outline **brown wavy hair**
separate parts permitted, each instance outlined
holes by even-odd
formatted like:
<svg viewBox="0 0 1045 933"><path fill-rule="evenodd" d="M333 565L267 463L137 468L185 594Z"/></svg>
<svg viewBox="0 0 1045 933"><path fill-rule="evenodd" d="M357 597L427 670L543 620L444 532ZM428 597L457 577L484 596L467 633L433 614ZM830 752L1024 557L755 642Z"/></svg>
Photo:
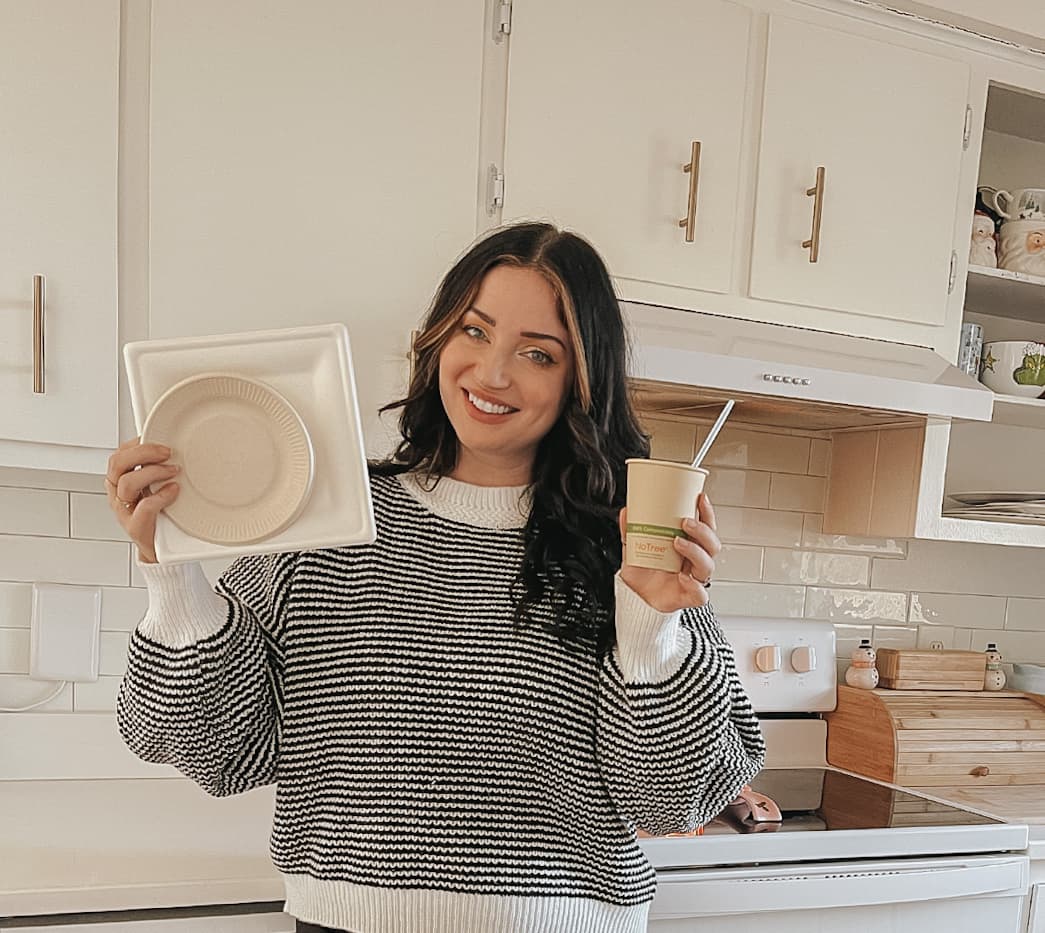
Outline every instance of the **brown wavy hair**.
<svg viewBox="0 0 1045 933"><path fill-rule="evenodd" d="M582 237L543 223L523 223L498 228L475 243L453 266L442 281L414 345L413 371L406 397L382 407L381 412L399 410L401 441L389 459L370 464L373 473L385 476L414 470L431 483L452 472L457 462L458 441L438 393L440 353L475 298L485 275L500 264L532 269L544 276L554 289L574 353L575 376L560 417L539 444L532 479L533 506L524 530L524 559L513 588L516 622L548 625L568 642L594 644L601 653L614 644L614 574L620 566L621 546L617 516L625 501L626 458L649 456L649 444L632 407L626 379L628 344L622 315L607 268L595 249Z"/></svg>

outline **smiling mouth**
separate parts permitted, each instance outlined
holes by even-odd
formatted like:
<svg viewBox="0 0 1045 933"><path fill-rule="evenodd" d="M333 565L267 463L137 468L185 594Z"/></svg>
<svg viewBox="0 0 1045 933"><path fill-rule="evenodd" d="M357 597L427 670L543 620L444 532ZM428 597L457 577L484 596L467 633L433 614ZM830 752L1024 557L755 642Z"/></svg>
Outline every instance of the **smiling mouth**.
<svg viewBox="0 0 1045 933"><path fill-rule="evenodd" d="M496 415L509 414L519 410L507 405L490 402L479 397L467 390L463 390L468 400L473 407L486 414Z"/></svg>

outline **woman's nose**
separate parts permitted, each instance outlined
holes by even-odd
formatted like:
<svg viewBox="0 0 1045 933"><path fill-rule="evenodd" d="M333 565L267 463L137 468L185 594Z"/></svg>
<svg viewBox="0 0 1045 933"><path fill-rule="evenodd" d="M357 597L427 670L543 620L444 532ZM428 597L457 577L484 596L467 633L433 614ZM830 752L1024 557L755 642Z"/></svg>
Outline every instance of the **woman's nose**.
<svg viewBox="0 0 1045 933"><path fill-rule="evenodd" d="M510 383L510 362L506 355L495 351L492 351L484 355L476 367L478 380L483 385L492 389L499 389L506 388Z"/></svg>

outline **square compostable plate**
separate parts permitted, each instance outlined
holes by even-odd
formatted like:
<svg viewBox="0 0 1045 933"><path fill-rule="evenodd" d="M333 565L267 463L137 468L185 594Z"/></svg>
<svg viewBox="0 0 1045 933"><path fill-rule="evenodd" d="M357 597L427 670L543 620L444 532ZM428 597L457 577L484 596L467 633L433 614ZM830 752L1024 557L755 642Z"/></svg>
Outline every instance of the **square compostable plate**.
<svg viewBox="0 0 1045 933"><path fill-rule="evenodd" d="M314 476L309 498L299 514L286 528L260 541L228 545L204 541L181 530L162 512L157 522L155 545L157 560L162 564L238 556L243 554L304 550L368 543L375 539L375 527L361 424L347 329L341 323L211 336L138 341L126 344L123 351L136 427L139 434L157 401L172 387L190 377L219 371L263 382L280 394L295 410L305 426L313 448Z"/></svg>

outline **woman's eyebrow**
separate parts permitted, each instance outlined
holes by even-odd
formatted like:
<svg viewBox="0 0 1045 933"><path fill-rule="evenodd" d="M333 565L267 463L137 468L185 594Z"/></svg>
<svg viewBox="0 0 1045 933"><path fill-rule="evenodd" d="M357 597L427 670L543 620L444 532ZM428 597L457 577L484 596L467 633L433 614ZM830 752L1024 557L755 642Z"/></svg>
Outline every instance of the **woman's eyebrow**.
<svg viewBox="0 0 1045 933"><path fill-rule="evenodd" d="M536 332L522 332L521 336L532 339L542 339L554 341L562 347L563 351L568 351L565 343L559 338L553 335ZM474 313L491 326L496 327L496 320L473 305L467 309Z"/></svg>

